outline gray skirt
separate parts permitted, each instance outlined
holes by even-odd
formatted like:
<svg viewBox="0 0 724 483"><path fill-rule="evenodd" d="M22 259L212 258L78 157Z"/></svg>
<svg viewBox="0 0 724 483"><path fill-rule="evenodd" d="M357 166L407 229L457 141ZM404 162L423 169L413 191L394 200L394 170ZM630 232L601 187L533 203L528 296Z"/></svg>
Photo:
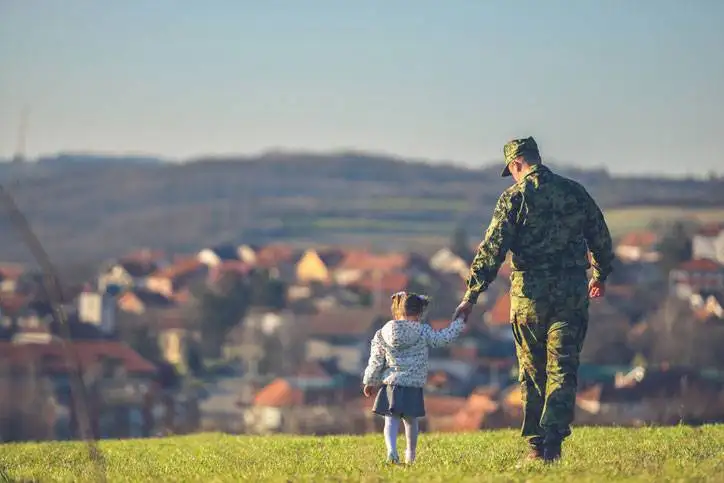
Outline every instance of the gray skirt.
<svg viewBox="0 0 724 483"><path fill-rule="evenodd" d="M416 417L420 418L425 416L425 409L423 392L422 388L415 387L395 386L383 385L379 390L374 402L373 413L383 416L393 415L400 417Z"/></svg>

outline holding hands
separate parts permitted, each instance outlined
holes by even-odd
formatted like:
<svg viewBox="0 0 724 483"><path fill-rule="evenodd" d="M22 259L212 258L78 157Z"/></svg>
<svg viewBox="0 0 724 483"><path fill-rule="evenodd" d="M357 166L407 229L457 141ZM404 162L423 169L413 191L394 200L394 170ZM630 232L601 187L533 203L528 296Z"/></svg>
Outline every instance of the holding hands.
<svg viewBox="0 0 724 483"><path fill-rule="evenodd" d="M472 311L473 307L472 303L463 300L455 310L451 319L455 320L461 317L465 323L468 317Z"/></svg>

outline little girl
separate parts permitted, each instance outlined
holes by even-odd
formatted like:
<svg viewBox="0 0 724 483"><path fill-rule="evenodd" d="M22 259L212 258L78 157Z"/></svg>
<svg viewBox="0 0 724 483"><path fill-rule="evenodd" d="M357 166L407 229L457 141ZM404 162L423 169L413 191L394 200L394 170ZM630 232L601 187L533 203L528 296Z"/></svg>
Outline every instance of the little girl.
<svg viewBox="0 0 724 483"><path fill-rule="evenodd" d="M429 297L413 293L399 292L392 296L392 320L386 323L372 338L370 357L363 377L364 395L370 398L375 389L380 386L372 412L385 417L384 433L387 449L388 462L399 464L397 449L397 437L401 419L404 423L407 445L405 455L407 464L414 463L418 432L418 418L425 416L423 391L428 375L428 349L445 346L453 342L464 329L465 319L455 319L448 328L435 332L428 324L422 324L420 320L429 303Z"/></svg>

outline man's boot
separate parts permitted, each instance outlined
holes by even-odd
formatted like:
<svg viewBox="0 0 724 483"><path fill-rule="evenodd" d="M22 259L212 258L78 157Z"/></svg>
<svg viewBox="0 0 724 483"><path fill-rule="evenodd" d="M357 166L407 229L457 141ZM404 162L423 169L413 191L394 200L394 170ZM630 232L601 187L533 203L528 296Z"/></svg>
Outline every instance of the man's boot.
<svg viewBox="0 0 724 483"><path fill-rule="evenodd" d="M556 462L560 460L562 455L562 440L555 440L553 441L546 441L544 446L544 450L543 459L545 463L552 463Z"/></svg>
<svg viewBox="0 0 724 483"><path fill-rule="evenodd" d="M544 447L542 439L534 438L528 441L529 451L526 457L526 460L531 461L542 461L544 458Z"/></svg>

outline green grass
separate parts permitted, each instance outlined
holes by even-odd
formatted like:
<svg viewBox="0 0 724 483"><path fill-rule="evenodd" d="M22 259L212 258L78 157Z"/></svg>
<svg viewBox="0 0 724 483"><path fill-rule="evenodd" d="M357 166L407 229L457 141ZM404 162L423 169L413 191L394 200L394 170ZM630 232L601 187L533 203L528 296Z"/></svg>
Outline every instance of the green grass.
<svg viewBox="0 0 724 483"><path fill-rule="evenodd" d="M373 232L389 232L390 236L396 233L420 233L424 234L433 233L452 233L455 227L454 223L432 222L423 222L388 220L382 220L366 218L336 217L321 217L312 221L313 228L322 230L329 229L343 232L347 230L351 232L360 230L366 233Z"/></svg>
<svg viewBox="0 0 724 483"><path fill-rule="evenodd" d="M633 207L605 210L605 216L610 229L614 236L620 236L628 231L647 228L654 220L665 222L680 220L692 220L702 223L724 222L724 208L694 208L672 207L656 207L639 206Z"/></svg>
<svg viewBox="0 0 724 483"><path fill-rule="evenodd" d="M525 448L515 431L485 431L472 434L421 434L417 463L412 467L384 465L384 445L381 435L326 437L275 436L271 437L235 436L207 434L161 439L102 441L100 447L105 456L107 481L365 481L453 482L462 481L576 481L720 481L724 472L724 425L716 426L630 429L616 428L577 428L564 447L564 460L559 464L547 467L539 463L520 464ZM0 460L10 478L46 481L93 481L94 475L83 443L4 444Z"/></svg>
<svg viewBox="0 0 724 483"><path fill-rule="evenodd" d="M464 200L429 198L395 197L372 198L365 206L366 209L383 211L390 210L438 211L463 212L467 211L470 207L468 202Z"/></svg>

